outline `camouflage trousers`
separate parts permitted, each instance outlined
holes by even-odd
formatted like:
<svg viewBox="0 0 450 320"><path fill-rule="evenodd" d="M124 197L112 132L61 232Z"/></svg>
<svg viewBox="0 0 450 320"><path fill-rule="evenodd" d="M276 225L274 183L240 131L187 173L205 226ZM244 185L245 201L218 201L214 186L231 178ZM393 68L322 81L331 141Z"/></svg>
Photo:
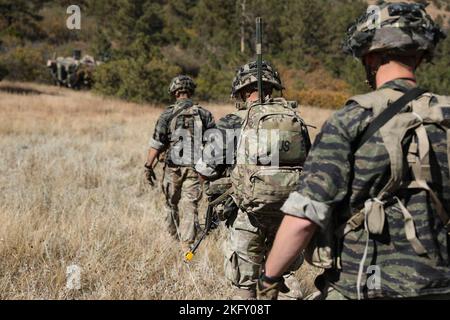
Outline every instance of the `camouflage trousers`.
<svg viewBox="0 0 450 320"><path fill-rule="evenodd" d="M270 251L278 229L284 216L281 212L279 216L268 217L268 216L258 217L247 214L240 210L234 220L229 222L230 224L227 239L224 246L225 258L224 266L226 279L231 282L233 286L243 289L250 289L254 288L268 253ZM291 266L290 271L296 271L302 265L302 258L299 254L299 259Z"/></svg>
<svg viewBox="0 0 450 320"><path fill-rule="evenodd" d="M165 206L164 206L168 231L172 236L177 237L182 241L188 243L193 243L196 237L198 221L198 204L202 196L202 188L197 174L192 168L186 167L172 167L166 166L164 170L164 177L162 183L163 192L165 196Z"/></svg>

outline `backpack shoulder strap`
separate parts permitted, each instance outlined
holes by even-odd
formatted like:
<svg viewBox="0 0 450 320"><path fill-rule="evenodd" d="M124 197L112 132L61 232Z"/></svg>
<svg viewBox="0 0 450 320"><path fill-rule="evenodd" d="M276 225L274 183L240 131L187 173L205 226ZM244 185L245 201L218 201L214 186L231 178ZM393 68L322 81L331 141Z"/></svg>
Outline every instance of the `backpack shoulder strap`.
<svg viewBox="0 0 450 320"><path fill-rule="evenodd" d="M197 130L202 136L204 127L203 122L203 120L200 113L200 109L203 108L198 105L195 105L189 109L191 110L194 120L194 126L195 126L194 130Z"/></svg>
<svg viewBox="0 0 450 320"><path fill-rule="evenodd" d="M415 129L416 139L410 146L408 154L408 161L411 168L414 179L407 187L414 189L423 189L427 191L438 215L450 234L450 217L443 204L433 189L429 186L427 181L431 181L432 177L430 169L430 154L431 144L424 125L426 123L434 123L447 131L447 157L450 165L450 113L445 115L447 107L450 112L450 97L427 94L424 99L413 106L413 110L421 119L422 125Z"/></svg>
<svg viewBox="0 0 450 320"><path fill-rule="evenodd" d="M242 124L244 120L247 115L247 111L245 110L238 110L232 113L232 114L240 118L241 120L241 124Z"/></svg>
<svg viewBox="0 0 450 320"><path fill-rule="evenodd" d="M173 112L170 119L170 132L174 132L176 130L176 126L178 117L193 107L192 102L184 102L186 103L176 104L173 107Z"/></svg>
<svg viewBox="0 0 450 320"><path fill-rule="evenodd" d="M347 102L346 105L356 102L357 104L365 109L369 109L373 111L374 116L377 116L385 108L388 101L394 101L398 99L402 94L401 92L388 88L383 89L364 94L351 97Z"/></svg>
<svg viewBox="0 0 450 320"><path fill-rule="evenodd" d="M418 87L410 90L394 102L383 111L375 118L364 132L362 136L355 143L355 151L359 150L366 142L394 116L402 110L407 104L416 99L420 96L427 92L427 90Z"/></svg>

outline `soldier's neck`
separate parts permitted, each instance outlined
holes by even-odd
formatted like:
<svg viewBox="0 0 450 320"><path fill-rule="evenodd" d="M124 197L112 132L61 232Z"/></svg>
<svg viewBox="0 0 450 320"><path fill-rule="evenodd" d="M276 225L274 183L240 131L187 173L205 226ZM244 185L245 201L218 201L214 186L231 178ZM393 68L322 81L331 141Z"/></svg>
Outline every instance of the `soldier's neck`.
<svg viewBox="0 0 450 320"><path fill-rule="evenodd" d="M178 95L176 98L177 101L180 101L190 99L190 97L186 94L180 94L182 95Z"/></svg>
<svg viewBox="0 0 450 320"><path fill-rule="evenodd" d="M250 104L258 101L259 100L259 96L258 91L255 91L251 93L247 98L247 102Z"/></svg>
<svg viewBox="0 0 450 320"><path fill-rule="evenodd" d="M393 61L389 63L385 64L380 67L377 73L376 80L377 88L379 88L385 84L391 81L398 79L408 79L407 81L411 82L412 86L416 84L416 77L413 68L403 64Z"/></svg>
<svg viewBox="0 0 450 320"><path fill-rule="evenodd" d="M258 91L253 91L246 99L246 103L250 105L251 104L255 103L259 101L259 96ZM265 101L266 101L272 97L269 95L265 97Z"/></svg>

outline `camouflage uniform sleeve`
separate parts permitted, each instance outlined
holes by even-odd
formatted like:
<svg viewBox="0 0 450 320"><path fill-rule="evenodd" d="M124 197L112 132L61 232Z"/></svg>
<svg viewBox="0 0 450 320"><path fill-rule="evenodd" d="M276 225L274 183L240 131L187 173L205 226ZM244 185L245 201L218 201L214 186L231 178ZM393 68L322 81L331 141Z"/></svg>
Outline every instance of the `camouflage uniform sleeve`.
<svg viewBox="0 0 450 320"><path fill-rule="evenodd" d="M337 112L325 123L316 139L312 149L305 164L298 191L291 194L281 210L286 214L309 219L320 227L325 229L330 221L334 207L347 196L352 170L351 164L353 155L352 144L367 126L372 111L363 108L353 102Z"/></svg>
<svg viewBox="0 0 450 320"><path fill-rule="evenodd" d="M170 141L169 132L170 119L172 112L172 108L169 108L161 114L156 124L153 135L149 143L149 147L158 150L162 150L167 147Z"/></svg>

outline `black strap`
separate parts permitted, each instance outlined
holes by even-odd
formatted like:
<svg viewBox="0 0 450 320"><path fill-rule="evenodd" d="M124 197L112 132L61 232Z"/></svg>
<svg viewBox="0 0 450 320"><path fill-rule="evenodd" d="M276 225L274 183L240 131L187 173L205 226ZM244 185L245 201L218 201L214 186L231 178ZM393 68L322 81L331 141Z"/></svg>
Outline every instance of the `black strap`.
<svg viewBox="0 0 450 320"><path fill-rule="evenodd" d="M361 137L355 143L356 148L353 148L355 152L361 148L376 132L380 129L393 117L397 114L410 102L429 91L424 89L416 87L408 91L400 98L394 102L386 109L370 124Z"/></svg>
<svg viewBox="0 0 450 320"><path fill-rule="evenodd" d="M284 280L283 276L275 277L269 277L263 272L260 276L260 280L263 282L268 283L270 285L276 284L282 282Z"/></svg>

